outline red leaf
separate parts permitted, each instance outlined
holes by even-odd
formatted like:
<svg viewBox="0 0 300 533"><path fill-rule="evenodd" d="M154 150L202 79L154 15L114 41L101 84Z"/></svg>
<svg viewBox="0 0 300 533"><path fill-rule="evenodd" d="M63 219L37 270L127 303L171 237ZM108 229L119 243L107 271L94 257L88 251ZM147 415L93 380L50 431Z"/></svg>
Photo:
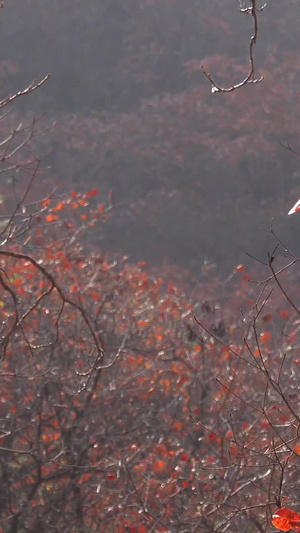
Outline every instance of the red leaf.
<svg viewBox="0 0 300 533"><path fill-rule="evenodd" d="M268 313L263 316L262 317L262 321L266 323L271 321L272 319L272 314L270 313Z"/></svg>
<svg viewBox="0 0 300 533"><path fill-rule="evenodd" d="M245 266L242 264L240 264L235 267L235 271L243 271L245 270Z"/></svg>
<svg viewBox="0 0 300 533"><path fill-rule="evenodd" d="M284 508L279 508L276 512L272 517L272 524L278 529L282 531L288 531L292 529L296 530L296 529L300 528L300 514L296 513L290 509Z"/></svg>
<svg viewBox="0 0 300 533"><path fill-rule="evenodd" d="M245 273L245 275L244 273L242 277L245 281L249 281L251 279L250 275Z"/></svg>
<svg viewBox="0 0 300 533"><path fill-rule="evenodd" d="M100 298L99 294L96 292L92 292L91 294L91 298L92 297L94 301L98 301Z"/></svg>
<svg viewBox="0 0 300 533"><path fill-rule="evenodd" d="M140 525L138 528L138 533L147 533L147 530L145 525Z"/></svg>
<svg viewBox="0 0 300 533"><path fill-rule="evenodd" d="M280 312L280 316L283 318L287 319L289 317L289 313L288 309L282 309Z"/></svg>
<svg viewBox="0 0 300 533"><path fill-rule="evenodd" d="M261 332L260 337L261 342L262 344L266 344L271 337L271 332Z"/></svg>
<svg viewBox="0 0 300 533"><path fill-rule="evenodd" d="M175 286L173 282L169 282L168 287L168 292L174 292Z"/></svg>
<svg viewBox="0 0 300 533"><path fill-rule="evenodd" d="M219 439L219 437L216 433L212 432L211 431L208 435L208 438L211 442Z"/></svg>
<svg viewBox="0 0 300 533"><path fill-rule="evenodd" d="M85 194L85 197L88 198L89 198L98 194L98 189L95 188Z"/></svg>
<svg viewBox="0 0 300 533"><path fill-rule="evenodd" d="M183 453L180 458L182 460L180 461L187 462L189 460L189 456L188 455Z"/></svg>
<svg viewBox="0 0 300 533"><path fill-rule="evenodd" d="M73 229L74 225L73 227L73 224L70 223L65 221L64 223L64 227L67 229Z"/></svg>

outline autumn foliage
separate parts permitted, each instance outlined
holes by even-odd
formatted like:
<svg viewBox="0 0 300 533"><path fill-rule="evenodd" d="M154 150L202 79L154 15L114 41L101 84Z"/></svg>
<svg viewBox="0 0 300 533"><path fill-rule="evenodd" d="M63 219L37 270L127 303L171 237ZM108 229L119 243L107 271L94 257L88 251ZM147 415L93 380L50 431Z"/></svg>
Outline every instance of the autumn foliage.
<svg viewBox="0 0 300 533"><path fill-rule="evenodd" d="M119 206L113 206L114 192L103 182L103 187L75 188L64 195L56 191L46 193L45 169L38 148L43 147L41 121L33 119L8 127L14 116L0 120L2 140L0 145L3 176L0 207L0 533L46 532L83 533L262 532L300 530L299 502L300 495L299 474L300 439L299 392L299 259L287 249L281 255L282 244L272 229L272 236L277 245L266 258L250 267L238 263L227 276L219 277L208 268L196 278L166 263L159 268L149 267L143 257L135 264L120 254L103 253L89 235L102 232ZM125 157L135 157L147 169L155 152L164 155L169 175L192 158L197 168L199 144L203 152L217 149L219 143L201 133L195 110L200 96L208 126L211 112L202 86L191 90L142 103L138 110L110 120L109 128L115 135L104 143L107 130L98 119L74 117L56 133L59 139L73 129L68 141L71 149L81 151L82 129L94 128L98 135L84 153L88 159L121 145L118 164L122 165ZM270 145L268 121L250 149L251 126L243 143L230 142L230 152L220 147L220 160L238 160L241 152ZM225 109L220 118L220 142L226 134L230 107ZM45 79L10 97L8 103L43 86ZM244 120L245 101L234 94L229 104L240 108L240 121ZM198 75L199 64L197 60L184 62L187 75ZM230 31L226 22L210 18L211 27ZM207 62L218 68L230 65L213 56ZM139 72L139 64L132 62L129 70L134 78ZM100 158L102 173L109 169L103 153ZM193 122L193 144L185 132ZM159 51L150 47L146 53L155 55ZM181 123L187 126L178 138ZM144 8L158 2L142 2ZM174 206L181 200L173 194ZM146 71L144 81L154 74ZM123 69L129 69L124 58Z"/></svg>
<svg viewBox="0 0 300 533"><path fill-rule="evenodd" d="M170 268L158 274L141 261L137 266L130 265L126 258L110 258L88 247L88 227L105 223L113 214L109 198L98 204L101 193L94 189L85 193L73 191L68 197L51 196L17 207L9 219L5 209L14 203L8 192L3 202L1 261L1 411L1 531L43 530L78 531L146 532L151 531L209 531L246 528L249 532L265 528L278 504L295 505L299 450L297 402L298 342L298 315L286 297L294 284L293 264L288 268L279 264L275 273L274 260L257 270L258 284L249 285L252 274L239 264L225 282L212 277L209 282L194 283L194 296L187 297L184 292L185 278ZM297 525L296 516L273 514L273 524L282 528ZM27 173L18 194L28 188ZM284 294L280 279L284 275Z"/></svg>
<svg viewBox="0 0 300 533"><path fill-rule="evenodd" d="M279 508L272 517L272 523L278 530L285 531L295 530L299 532L300 530L300 514L288 509L284 508Z"/></svg>

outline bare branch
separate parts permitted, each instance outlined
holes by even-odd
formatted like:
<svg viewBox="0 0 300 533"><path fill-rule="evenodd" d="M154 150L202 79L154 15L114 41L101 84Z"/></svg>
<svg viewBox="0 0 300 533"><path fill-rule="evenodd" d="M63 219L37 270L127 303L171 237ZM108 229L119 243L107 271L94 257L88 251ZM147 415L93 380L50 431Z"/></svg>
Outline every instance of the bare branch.
<svg viewBox="0 0 300 533"><path fill-rule="evenodd" d="M259 78L254 78L255 69L253 48L254 50L254 44L256 44L258 33L258 23L257 12L262 11L268 4L264 4L261 8L256 8L256 0L251 0L251 6L243 8L240 2L240 12L243 13L250 14L253 18L253 23L254 27L253 34L250 39L249 48L249 53L250 69L246 77L240 82L229 87L223 87L218 84L210 74L205 70L204 66L200 66L204 75L210 82L212 86L211 93L222 92L232 92L242 87L247 84L253 84L261 82L263 79L263 75Z"/></svg>
<svg viewBox="0 0 300 533"><path fill-rule="evenodd" d="M1 101L0 102L0 110L14 101L19 97L27 95L31 93L40 87L50 78L51 74L49 72L43 79L38 82L33 81L27 88L7 97Z"/></svg>

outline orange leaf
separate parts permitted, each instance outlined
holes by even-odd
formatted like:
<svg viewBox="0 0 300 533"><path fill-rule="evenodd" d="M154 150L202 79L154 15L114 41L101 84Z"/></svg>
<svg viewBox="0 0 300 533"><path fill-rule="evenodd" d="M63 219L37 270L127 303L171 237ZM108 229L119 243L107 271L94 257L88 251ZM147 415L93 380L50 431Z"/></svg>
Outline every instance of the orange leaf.
<svg viewBox="0 0 300 533"><path fill-rule="evenodd" d="M137 323L139 328L143 328L150 325L149 324L146 320L139 320Z"/></svg>
<svg viewBox="0 0 300 533"><path fill-rule="evenodd" d="M50 214L45 217L46 222L50 222L57 221L59 218L59 216L57 215Z"/></svg>
<svg viewBox="0 0 300 533"><path fill-rule="evenodd" d="M298 440L294 446L294 452L298 455L300 455L300 441Z"/></svg>
<svg viewBox="0 0 300 533"><path fill-rule="evenodd" d="M50 204L50 200L48 199L44 200L42 203L42 207L46 207Z"/></svg>
<svg viewBox="0 0 300 533"><path fill-rule="evenodd" d="M300 514L296 513L290 509L284 508L279 508L276 512L272 517L272 524L278 529L282 531L288 531L291 529L296 529L300 528Z"/></svg>
<svg viewBox="0 0 300 533"><path fill-rule="evenodd" d="M165 471L166 467L166 463L164 461L160 460L159 460L155 462L154 461L153 467L153 471L156 473L160 473Z"/></svg>
<svg viewBox="0 0 300 533"><path fill-rule="evenodd" d="M179 431L181 431L183 426L183 422L179 421L175 421L173 424L173 426L172 426L174 430Z"/></svg>
<svg viewBox="0 0 300 533"><path fill-rule="evenodd" d="M63 209L65 205L65 203L64 202L60 202L55 206L57 207L53 208L53 211L59 211Z"/></svg>
<svg viewBox="0 0 300 533"><path fill-rule="evenodd" d="M194 351L197 352L201 352L202 350L202 346L200 345L195 345L193 348Z"/></svg>

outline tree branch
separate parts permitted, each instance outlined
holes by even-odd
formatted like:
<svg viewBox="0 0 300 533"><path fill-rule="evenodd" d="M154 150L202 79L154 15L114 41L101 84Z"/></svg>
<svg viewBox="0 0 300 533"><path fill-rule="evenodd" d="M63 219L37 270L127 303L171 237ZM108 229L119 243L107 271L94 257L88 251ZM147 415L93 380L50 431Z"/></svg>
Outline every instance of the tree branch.
<svg viewBox="0 0 300 533"><path fill-rule="evenodd" d="M204 66L201 66L201 69L205 77L208 79L212 86L211 93L222 92L232 92L240 88L249 83L253 84L261 82L263 79L263 75L259 78L254 78L255 67L254 60L254 55L253 50L257 40L258 32L258 24L257 11L262 11L268 4L264 4L261 8L256 8L256 0L251 0L251 6L243 8L240 1L240 12L243 13L250 14L253 18L253 26L254 24L253 34L250 39L249 48L249 53L250 69L246 77L240 82L229 87L223 87L218 84L210 74L205 70Z"/></svg>

